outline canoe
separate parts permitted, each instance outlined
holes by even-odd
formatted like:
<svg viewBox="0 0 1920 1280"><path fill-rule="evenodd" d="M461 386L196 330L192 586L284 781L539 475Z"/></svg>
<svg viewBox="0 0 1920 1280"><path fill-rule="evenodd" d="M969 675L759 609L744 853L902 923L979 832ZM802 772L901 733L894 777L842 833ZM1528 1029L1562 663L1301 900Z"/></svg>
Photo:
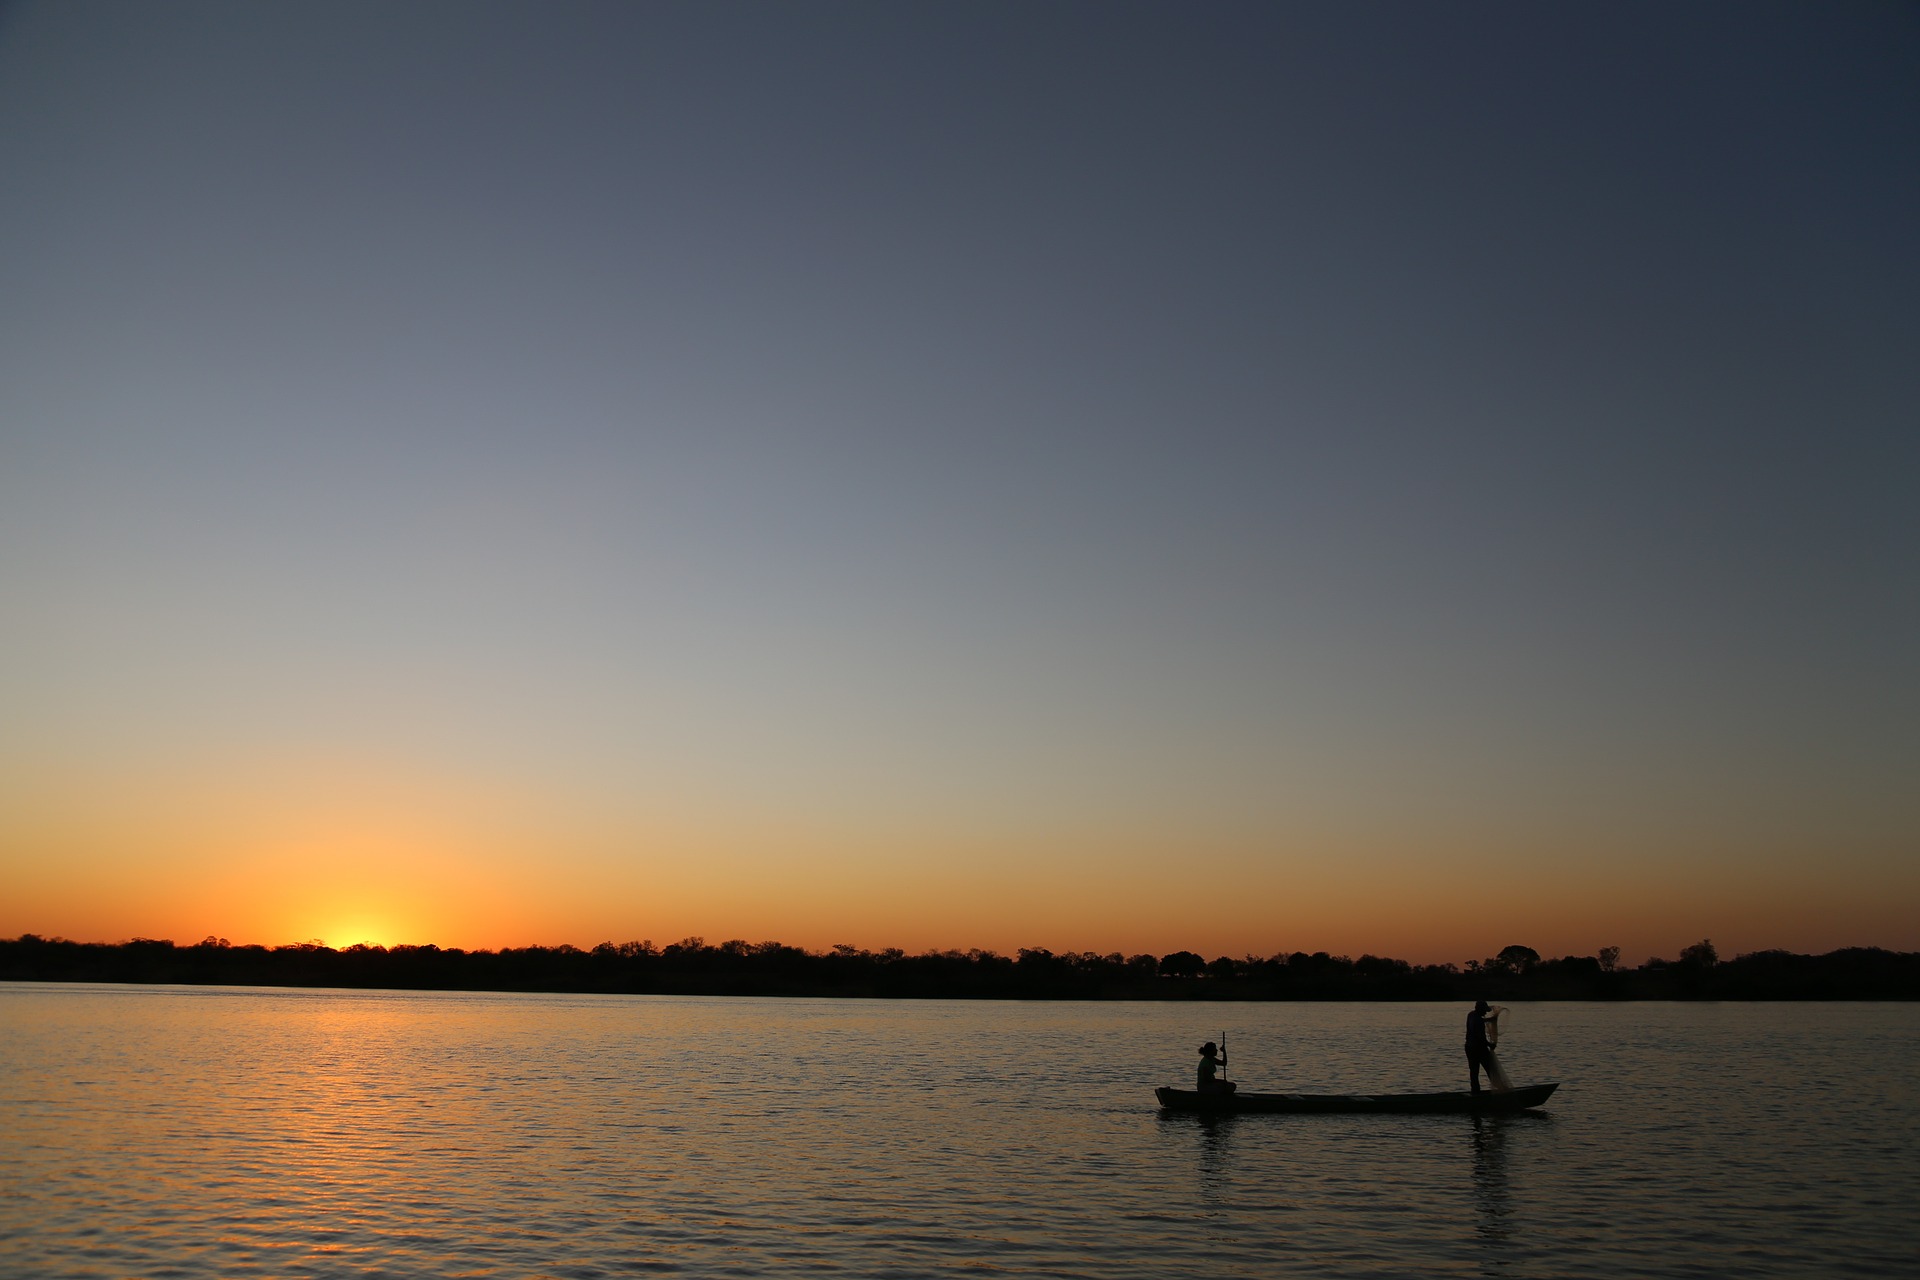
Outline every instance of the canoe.
<svg viewBox="0 0 1920 1280"><path fill-rule="evenodd" d="M1502 1091L1370 1094L1302 1094L1233 1092L1204 1094L1170 1087L1159 1087L1154 1092L1162 1108L1169 1111L1223 1114L1264 1113L1500 1113L1518 1111L1541 1106L1558 1087L1556 1082Z"/></svg>

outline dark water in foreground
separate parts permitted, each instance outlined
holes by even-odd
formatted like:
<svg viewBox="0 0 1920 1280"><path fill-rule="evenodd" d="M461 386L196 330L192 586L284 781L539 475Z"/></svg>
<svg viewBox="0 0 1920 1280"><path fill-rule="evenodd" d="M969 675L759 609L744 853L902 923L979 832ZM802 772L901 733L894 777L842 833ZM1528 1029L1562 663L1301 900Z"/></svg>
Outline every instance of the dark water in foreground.
<svg viewBox="0 0 1920 1280"><path fill-rule="evenodd" d="M1438 1005L1231 1005L878 1002L0 985L0 1273L10 1276L889 1276L1912 1275L1919 1271L1920 1007L1909 1005L1516 1005L1501 1050L1516 1082L1564 1081L1547 1112L1512 1117L1258 1116L1206 1121L1157 1113L1151 1086L1190 1079L1194 1045L1226 1028L1241 1087L1346 1090L1453 1087L1463 1076L1457 1007Z"/></svg>

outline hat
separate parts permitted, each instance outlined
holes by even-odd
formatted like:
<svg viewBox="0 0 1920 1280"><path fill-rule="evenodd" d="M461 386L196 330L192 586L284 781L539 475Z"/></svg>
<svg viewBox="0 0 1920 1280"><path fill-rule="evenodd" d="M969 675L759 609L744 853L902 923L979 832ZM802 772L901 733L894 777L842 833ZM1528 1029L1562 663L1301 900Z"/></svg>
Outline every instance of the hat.
<svg viewBox="0 0 1920 1280"><path fill-rule="evenodd" d="M1479 1000L1475 1002L1474 1007L1476 1011L1485 1012L1490 1008L1489 1004L1483 1000Z"/></svg>
<svg viewBox="0 0 1920 1280"><path fill-rule="evenodd" d="M1201 1046L1199 1052L1203 1055L1212 1055L1217 1053L1217 1045L1210 1041Z"/></svg>

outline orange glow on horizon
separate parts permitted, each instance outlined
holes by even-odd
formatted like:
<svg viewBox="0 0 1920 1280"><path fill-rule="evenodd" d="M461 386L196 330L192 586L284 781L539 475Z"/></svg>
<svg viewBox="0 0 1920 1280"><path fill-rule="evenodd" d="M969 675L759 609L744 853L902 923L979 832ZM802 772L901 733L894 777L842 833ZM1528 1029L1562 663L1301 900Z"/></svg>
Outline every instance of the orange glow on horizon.
<svg viewBox="0 0 1920 1280"><path fill-rule="evenodd" d="M1888 871L1872 893L1833 877L1811 886L1791 840L1702 849L1673 840L1621 857L1602 833L1559 842L1544 860L1537 832L1371 833L1126 830L1112 823L1016 830L933 817L864 824L851 816L768 812L716 821L710 812L605 810L590 824L575 797L536 796L493 779L438 776L377 759L306 758L233 767L148 770L138 783L49 770L0 794L0 937L31 933L96 941L165 936L185 945L214 934L239 943L430 944L474 949L686 938L921 951L970 948L1246 956L1302 951L1460 964L1520 943L1553 957L1618 945L1633 963L1711 937L1724 955L1771 947L1818 952L1856 944L1920 950L1920 928L1902 905L1914 901L1920 873L1891 846L1865 852Z"/></svg>

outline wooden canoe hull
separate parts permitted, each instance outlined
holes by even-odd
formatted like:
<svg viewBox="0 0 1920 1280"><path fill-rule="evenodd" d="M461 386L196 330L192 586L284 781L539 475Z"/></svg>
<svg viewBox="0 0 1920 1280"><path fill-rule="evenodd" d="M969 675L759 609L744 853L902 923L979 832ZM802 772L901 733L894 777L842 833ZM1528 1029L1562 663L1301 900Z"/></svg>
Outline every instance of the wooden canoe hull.
<svg viewBox="0 0 1920 1280"><path fill-rule="evenodd" d="M1168 1087L1157 1088L1155 1094L1162 1108L1169 1111L1221 1114L1267 1113L1474 1113L1483 1114L1519 1111L1543 1105L1559 1085L1555 1082L1498 1092L1487 1090L1477 1094L1467 1091L1362 1095L1340 1094L1269 1094L1240 1092L1208 1094Z"/></svg>

